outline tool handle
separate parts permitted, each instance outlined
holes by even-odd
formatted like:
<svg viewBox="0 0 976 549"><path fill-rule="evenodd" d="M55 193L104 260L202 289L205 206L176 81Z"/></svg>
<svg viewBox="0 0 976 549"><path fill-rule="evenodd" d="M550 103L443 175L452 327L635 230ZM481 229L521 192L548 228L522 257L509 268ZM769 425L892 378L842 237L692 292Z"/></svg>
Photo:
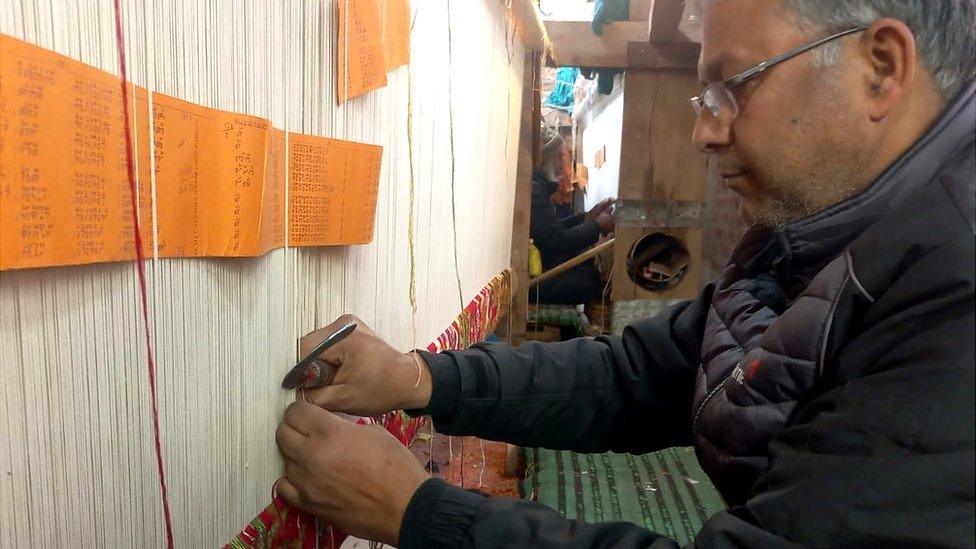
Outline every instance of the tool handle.
<svg viewBox="0 0 976 549"><path fill-rule="evenodd" d="M305 367L306 376L304 383L300 386L305 389L316 389L330 384L333 380L337 372L337 367L320 360L315 359L310 364Z"/></svg>
<svg viewBox="0 0 976 549"><path fill-rule="evenodd" d="M292 367L282 381L282 388L291 390L301 387L313 388L309 382L313 380L321 380L326 378L330 368L334 370L332 366L318 359L318 356L351 334L357 326L356 322L350 321L328 336ZM314 363L322 365L317 367L318 373L309 369ZM335 376L333 371L328 381Z"/></svg>

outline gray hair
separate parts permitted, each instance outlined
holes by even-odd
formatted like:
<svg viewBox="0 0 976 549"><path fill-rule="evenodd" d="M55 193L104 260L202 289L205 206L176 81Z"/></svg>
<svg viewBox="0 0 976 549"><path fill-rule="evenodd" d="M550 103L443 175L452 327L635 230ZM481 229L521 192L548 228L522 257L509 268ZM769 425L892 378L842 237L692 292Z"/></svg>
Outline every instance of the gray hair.
<svg viewBox="0 0 976 549"><path fill-rule="evenodd" d="M976 0L780 0L802 29L812 33L830 34L856 27L868 26L881 17L891 17L905 23L913 32L921 61L932 75L936 84L946 99L950 99L976 76ZM831 42L818 50L815 63L821 66L830 66L838 61L843 45L839 42Z"/></svg>
<svg viewBox="0 0 976 549"><path fill-rule="evenodd" d="M976 0L783 0L783 5L794 15L801 26L827 34L861 26L867 26L882 17L891 17L905 23L915 35L916 45L922 63L932 75L936 84L946 98L951 98L976 75ZM832 65L839 57L843 45L839 41L820 51L820 65Z"/></svg>
<svg viewBox="0 0 976 549"><path fill-rule="evenodd" d="M543 123L541 130L541 155L538 169L550 180L555 181L558 177L563 161L562 154L565 141L562 137L557 129Z"/></svg>

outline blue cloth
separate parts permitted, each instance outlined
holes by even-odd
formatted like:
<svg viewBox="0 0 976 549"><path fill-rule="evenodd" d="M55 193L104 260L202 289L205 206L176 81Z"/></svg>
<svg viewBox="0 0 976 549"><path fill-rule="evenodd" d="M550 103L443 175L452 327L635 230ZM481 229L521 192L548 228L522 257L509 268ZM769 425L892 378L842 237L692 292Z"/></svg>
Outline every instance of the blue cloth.
<svg viewBox="0 0 976 549"><path fill-rule="evenodd" d="M555 86L546 99L545 105L567 111L572 113L574 106L574 97L573 92L576 79L580 71L578 68L570 67L564 67L557 70Z"/></svg>
<svg viewBox="0 0 976 549"><path fill-rule="evenodd" d="M629 20L629 4L628 0L595 0L594 7L593 16L591 24L592 31L597 35L602 35L603 26L607 23L613 21Z"/></svg>

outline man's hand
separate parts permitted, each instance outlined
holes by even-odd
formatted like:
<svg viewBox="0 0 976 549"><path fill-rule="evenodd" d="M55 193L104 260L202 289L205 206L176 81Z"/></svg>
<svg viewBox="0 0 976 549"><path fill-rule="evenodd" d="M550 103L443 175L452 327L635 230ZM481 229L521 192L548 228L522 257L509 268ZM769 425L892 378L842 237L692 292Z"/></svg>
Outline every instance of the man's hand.
<svg viewBox="0 0 976 549"><path fill-rule="evenodd" d="M290 504L303 509L354 536L396 545L403 516L412 496L428 476L411 452L380 426L357 425L310 403L298 401L289 406L276 433L277 443L285 459L285 476L277 483L277 492Z"/></svg>
<svg viewBox="0 0 976 549"><path fill-rule="evenodd" d="M606 198L595 205L585 214L584 219L589 221L590 220L596 221L603 212L611 212L613 205L613 198Z"/></svg>
<svg viewBox="0 0 976 549"><path fill-rule="evenodd" d="M306 335L301 341L301 351L303 355L311 351L321 341L348 321L354 321L359 325L349 336L320 355L320 359L336 371L330 384L318 389L304 391L305 397L314 403L327 409L363 416L378 415L392 410L423 408L429 403L431 392L431 377L427 366L419 354L399 352L384 341L359 319L350 315L343 315L332 324Z"/></svg>
<svg viewBox="0 0 976 549"><path fill-rule="evenodd" d="M606 234L614 230L615 224L615 218L612 211L613 207L613 198L606 198L591 208L584 216L585 220L596 222L599 227L602 234Z"/></svg>
<svg viewBox="0 0 976 549"><path fill-rule="evenodd" d="M598 215L595 221L600 228L601 234L607 234L614 230L615 226L615 216L609 211L605 210Z"/></svg>

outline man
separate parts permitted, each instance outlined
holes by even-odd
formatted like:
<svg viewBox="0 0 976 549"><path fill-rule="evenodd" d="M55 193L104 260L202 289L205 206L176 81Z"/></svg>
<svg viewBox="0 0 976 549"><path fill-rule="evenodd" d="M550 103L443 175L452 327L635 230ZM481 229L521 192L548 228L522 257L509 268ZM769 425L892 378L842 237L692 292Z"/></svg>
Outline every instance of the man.
<svg viewBox="0 0 976 549"><path fill-rule="evenodd" d="M587 212L559 219L551 197L559 188L559 180L570 177L564 167L570 151L557 131L544 127L542 136L541 167L533 174L530 227L530 236L542 255L543 268L547 270L573 258L597 242L600 236L613 230L612 200L608 199L601 202ZM578 304L599 298L604 286L594 262L590 260L530 290L530 300L544 303L565 304Z"/></svg>
<svg viewBox="0 0 976 549"><path fill-rule="evenodd" d="M570 521L535 503L489 498L432 480L388 435L341 421L325 409L369 414L402 406L430 413L441 431L579 451L646 451L694 442L701 463L731 507L711 518L695 539L695 546L971 546L974 538L974 360L974 198L976 118L974 91L974 0L715 0L702 5L703 45L698 72L707 88L693 103L700 109L693 140L716 159L727 184L741 196L742 214L753 223L719 279L694 300L628 327L622 337L509 347L497 345L425 357L418 388L413 364L365 329L323 357L340 366L334 385L315 392L315 403L291 406L277 434L288 476L278 485L284 497L358 534L410 547L669 547L672 541L631 524Z"/></svg>

